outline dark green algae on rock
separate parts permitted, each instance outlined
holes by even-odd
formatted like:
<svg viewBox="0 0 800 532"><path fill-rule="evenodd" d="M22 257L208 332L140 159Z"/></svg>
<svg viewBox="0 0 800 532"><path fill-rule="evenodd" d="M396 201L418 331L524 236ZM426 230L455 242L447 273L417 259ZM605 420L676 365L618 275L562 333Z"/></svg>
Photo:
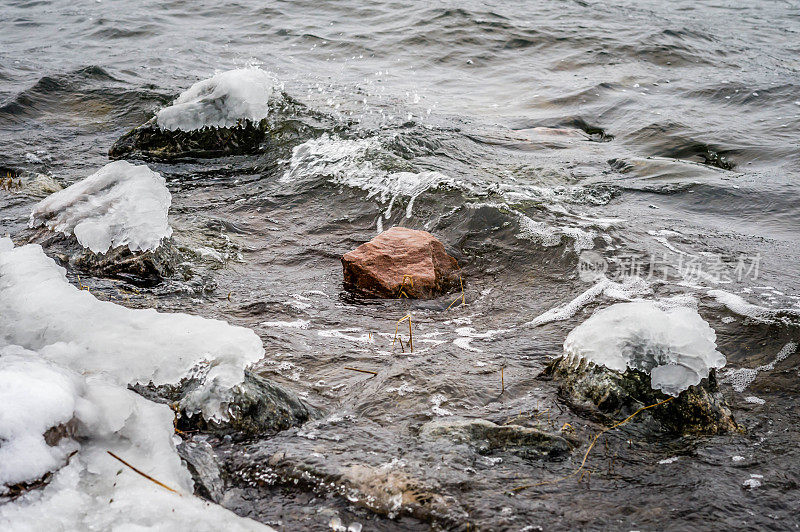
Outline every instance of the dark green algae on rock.
<svg viewBox="0 0 800 532"><path fill-rule="evenodd" d="M552 360L541 376L551 378L558 382L560 396L575 412L608 424L621 421L645 407L663 403L638 413L635 420L655 430L680 435L706 435L744 432L744 428L736 422L731 411L718 387L714 370L697 385L688 387L675 398L652 388L650 375L642 371L631 369L619 372L591 362L577 356L562 356Z"/></svg>
<svg viewBox="0 0 800 532"><path fill-rule="evenodd" d="M234 127L206 127L190 131L162 129L158 125L155 117L147 122L133 129L116 141L109 150L109 158L114 159L129 157L140 157L158 160L168 160L186 157L211 158L229 155L256 153L269 138L269 130L267 118L256 122L244 120Z"/></svg>

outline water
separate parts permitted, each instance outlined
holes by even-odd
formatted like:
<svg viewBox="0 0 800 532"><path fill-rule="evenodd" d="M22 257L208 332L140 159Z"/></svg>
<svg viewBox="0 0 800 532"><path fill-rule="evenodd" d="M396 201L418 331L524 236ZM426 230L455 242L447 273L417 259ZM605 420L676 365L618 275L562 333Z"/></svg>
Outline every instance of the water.
<svg viewBox="0 0 800 532"><path fill-rule="evenodd" d="M286 96L308 107L288 105L273 118L284 133L266 154L150 165L165 176L173 196L171 223L189 264L186 274L149 289L101 278L80 278L94 293L133 306L200 314L251 327L263 338L268 353L258 370L325 410L327 418L263 441L210 443L229 469L223 506L285 529L329 529L331 519L379 530L444 528L525 529L798 528L798 358L786 345L798 341L800 173L800 13L797 2L641 2L437 3L277 2L267 8L256 2L62 2L4 0L0 6L0 166L49 173L65 185L105 165L110 144L193 83L218 71L254 63L276 75ZM572 327L622 296L664 299L690 296L713 328L731 369L766 367L742 393L724 383L722 387L746 436L648 439L631 426L606 435L589 459L592 475L508 494L517 485L557 479L577 468L582 451L563 461L538 461L499 451L483 456L467 447L417 438L422 423L455 415L521 422L557 430L568 422L585 445L600 427L559 404L553 384L536 378ZM430 302L356 300L341 291L340 255L394 224L435 232L464 268L466 306L445 310L455 296ZM342 494L347 484L405 486L419 511L392 519ZM37 197L0 192L0 231L18 235ZM774 312L773 319L757 320L734 313L707 292L720 288ZM414 354L390 346L398 318L413 315ZM597 287L579 268L590 250L616 284ZM330 482L293 481L291 464L327 473ZM292 159L292 148L313 138L320 145L309 160ZM653 262L655 275L633 283L627 274ZM439 172L401 182L389 177L399 172ZM742 487L752 475L763 475L757 488ZM345 366L377 371L377 376L344 370ZM268 466L279 453L290 466Z"/></svg>

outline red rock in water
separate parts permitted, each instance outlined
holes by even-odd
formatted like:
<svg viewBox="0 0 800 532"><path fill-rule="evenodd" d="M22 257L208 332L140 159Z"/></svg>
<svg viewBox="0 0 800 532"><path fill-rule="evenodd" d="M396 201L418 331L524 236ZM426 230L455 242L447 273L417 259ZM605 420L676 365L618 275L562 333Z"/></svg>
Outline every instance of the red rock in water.
<svg viewBox="0 0 800 532"><path fill-rule="evenodd" d="M428 299L444 293L459 283L459 268L456 260L447 254L442 243L428 232L399 227L393 227L352 251L345 254L342 258L344 274L344 287L348 290L370 297L389 298L397 298L405 294L408 298Z"/></svg>

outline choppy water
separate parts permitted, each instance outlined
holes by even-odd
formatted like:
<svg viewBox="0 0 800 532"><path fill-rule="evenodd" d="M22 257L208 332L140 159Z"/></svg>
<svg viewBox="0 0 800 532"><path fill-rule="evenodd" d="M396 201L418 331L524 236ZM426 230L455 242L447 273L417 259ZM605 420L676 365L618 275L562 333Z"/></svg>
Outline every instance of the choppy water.
<svg viewBox="0 0 800 532"><path fill-rule="evenodd" d="M229 477L224 506L287 530L328 529L332 518L378 530L444 528L523 529L591 529L798 528L799 359L787 345L797 341L800 306L800 5L796 2L567 2L507 3L273 2L95 2L1 1L0 12L0 166L51 173L66 185L105 165L110 144L194 82L220 70L254 63L274 73L290 103L273 118L283 133L269 152L256 156L150 165L166 177L174 199L171 216L176 241L191 259L186 277L137 291L117 280L83 279L93 290L127 304L219 317L257 330L269 353L259 369L329 413L322 421L260 442L212 442L233 464L263 463L280 451L334 475L359 465L417 480L449 501L443 513L389 520L331 491L280 479ZM502 422L517 416L556 429L569 422L585 443L599 428L558 403L553 384L536 378L551 355L559 355L565 334L598 308L624 297L677 298L693 296L733 369L764 367L745 391L722 387L748 435L647 441L632 427L613 432L590 459L591 479L547 485L510 496L516 485L557 478L576 468L580 453L562 462L534 461L507 452L481 456L465 446L422 442L416 435L422 422L456 414ZM357 301L342 292L340 255L392 224L434 231L464 268L466 306L447 309L452 297L431 302ZM36 197L0 192L0 230L15 235L23 228ZM579 274L579 253L591 250L619 285L598 286ZM416 349L412 355L390 347L396 320L412 312ZM761 307L761 321L734 313L707 292L722 289ZM655 274L634 282L622 274L655 261ZM760 488L742 488L751 475L762 475ZM378 371L377 377L342 369L346 366ZM294 158L292 148L309 140Z"/></svg>

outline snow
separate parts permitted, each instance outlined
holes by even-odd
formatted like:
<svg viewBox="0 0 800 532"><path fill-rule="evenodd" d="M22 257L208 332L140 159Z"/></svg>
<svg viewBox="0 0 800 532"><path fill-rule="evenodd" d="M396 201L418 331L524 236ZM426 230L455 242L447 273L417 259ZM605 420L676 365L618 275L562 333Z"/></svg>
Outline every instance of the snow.
<svg viewBox="0 0 800 532"><path fill-rule="evenodd" d="M75 236L80 244L96 253L104 253L113 247L126 246L132 251L155 250L163 239L170 237L172 230L168 222L168 212L172 197L166 187L164 178L144 165L136 166L124 161L117 161L108 164L94 174L72 185L49 196L35 205L31 214L29 225L33 227L44 225L53 231Z"/></svg>
<svg viewBox="0 0 800 532"><path fill-rule="evenodd" d="M564 344L565 355L575 355L597 364L622 372L630 368L643 371L651 375L651 387L673 396L706 378L711 368L722 368L726 362L725 357L716 350L716 333L693 308L679 307L663 309L649 300L629 303L618 303L599 311L569 333Z"/></svg>
<svg viewBox="0 0 800 532"><path fill-rule="evenodd" d="M224 418L224 403L231 388L243 380L244 367L262 358L264 351L260 339L253 331L215 320L177 313L160 313L152 309L131 309L106 301L100 301L87 291L76 288L67 281L64 270L47 257L39 245L27 245L15 248L8 238L0 239L0 314L4 318L0 323L0 344L15 344L40 353L46 358L64 367L84 373L104 374L106 378L120 385L152 382L157 385L177 382L200 363L209 369L204 384L185 400L184 406L193 411L202 411L205 417Z"/></svg>
<svg viewBox="0 0 800 532"><path fill-rule="evenodd" d="M243 377L242 366L261 357L263 349L254 332L217 321L179 314L163 314L150 310L132 310L101 300L68 284L63 271L34 244L15 248L8 237L0 241L0 357L0 494L7 492L7 486L39 480L52 473L45 487L30 490L0 507L0 530L28 531L51 530L141 530L251 531L272 529L194 497L191 478L174 447L173 413L167 405L153 403L127 389L130 382L176 382L200 360L207 360L212 366L201 394L199 406L219 414L221 394ZM109 451L173 489L176 494L144 478L111 456ZM53 427L60 429L61 440L47 442L44 434Z"/></svg>
<svg viewBox="0 0 800 532"><path fill-rule="evenodd" d="M269 110L269 100L274 91L276 82L272 75L256 67L249 67L217 73L211 78L196 83L183 93L168 107L161 109L156 116L156 123L161 129L190 131L206 127L234 127L246 120L257 122L267 117Z"/></svg>

